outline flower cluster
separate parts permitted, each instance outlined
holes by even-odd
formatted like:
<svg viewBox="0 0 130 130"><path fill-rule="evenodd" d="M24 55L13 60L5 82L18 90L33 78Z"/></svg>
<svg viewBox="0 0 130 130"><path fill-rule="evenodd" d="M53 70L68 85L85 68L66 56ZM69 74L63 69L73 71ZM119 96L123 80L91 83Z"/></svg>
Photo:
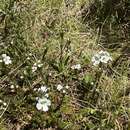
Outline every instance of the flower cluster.
<svg viewBox="0 0 130 130"><path fill-rule="evenodd" d="M63 89L63 86L60 84L57 85L57 90L60 91Z"/></svg>
<svg viewBox="0 0 130 130"><path fill-rule="evenodd" d="M102 51L102 50L96 54L92 57L92 62L94 66L99 65L101 63L108 63L108 61L112 61L112 57L110 55L107 51Z"/></svg>
<svg viewBox="0 0 130 130"><path fill-rule="evenodd" d="M14 86L13 84L10 86L11 92L15 92L16 88L17 90L19 86L18 85Z"/></svg>
<svg viewBox="0 0 130 130"><path fill-rule="evenodd" d="M43 98L38 98L38 101L36 105L36 108L39 110L46 112L49 110L49 106L51 106L51 101L45 97L41 97Z"/></svg>
<svg viewBox="0 0 130 130"><path fill-rule="evenodd" d="M48 90L47 86L43 86L43 84L41 87L36 90L42 94L42 97L41 98L39 97L36 98L37 100L36 108L39 110L46 112L49 110L49 106L51 106L51 101L48 99L49 95L47 92Z"/></svg>
<svg viewBox="0 0 130 130"><path fill-rule="evenodd" d="M47 86L43 86L43 84L39 89L38 87L38 91L43 93L47 92L48 89Z"/></svg>
<svg viewBox="0 0 130 130"><path fill-rule="evenodd" d="M76 64L76 65L71 66L71 69L76 70L80 70L81 69L81 65L80 64Z"/></svg>
<svg viewBox="0 0 130 130"><path fill-rule="evenodd" d="M7 57L7 54L2 54L2 58L1 62L3 62L7 65L12 63L11 59L8 55Z"/></svg>
<svg viewBox="0 0 130 130"><path fill-rule="evenodd" d="M32 67L32 72L35 72L37 69L42 67L43 65L39 59L36 64L35 62L34 65Z"/></svg>
<svg viewBox="0 0 130 130"><path fill-rule="evenodd" d="M62 90L63 93L66 93L66 89L69 89L69 86L67 85L64 87L60 84L57 85L57 90L60 91Z"/></svg>

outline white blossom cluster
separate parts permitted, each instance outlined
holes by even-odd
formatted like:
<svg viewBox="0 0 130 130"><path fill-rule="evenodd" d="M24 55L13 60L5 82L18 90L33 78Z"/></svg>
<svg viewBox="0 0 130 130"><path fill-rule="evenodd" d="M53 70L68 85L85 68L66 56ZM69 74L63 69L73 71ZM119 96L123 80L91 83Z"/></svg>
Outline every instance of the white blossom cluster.
<svg viewBox="0 0 130 130"><path fill-rule="evenodd" d="M47 112L48 111L50 106L51 106L51 102L48 98L44 97L40 98L38 98L36 106L37 109L42 111Z"/></svg>
<svg viewBox="0 0 130 130"><path fill-rule="evenodd" d="M107 51L102 51L102 50L96 54L92 57L92 62L94 66L96 66L100 64L101 63L109 63L107 62L112 61L112 57L110 55Z"/></svg>
<svg viewBox="0 0 130 130"><path fill-rule="evenodd" d="M76 65L71 66L71 69L76 70L80 70L81 69L81 65L80 64L76 64Z"/></svg>
<svg viewBox="0 0 130 130"><path fill-rule="evenodd" d="M41 87L36 90L41 93L42 93L42 97L37 97L36 99L37 101L36 108L39 110L46 112L48 111L50 106L51 106L51 101L48 99L49 95L47 92L48 90L47 86L43 86L43 84Z"/></svg>
<svg viewBox="0 0 130 130"><path fill-rule="evenodd" d="M13 85L10 85L11 92L15 92L15 88L16 89L20 86L16 85L16 86L12 84Z"/></svg>
<svg viewBox="0 0 130 130"><path fill-rule="evenodd" d="M2 55L2 60L0 60L0 62L4 62L4 64L8 65L12 63L11 58L6 54L2 54L1 57Z"/></svg>
<svg viewBox="0 0 130 130"><path fill-rule="evenodd" d="M59 91L63 91L61 92L66 93L66 89L69 89L69 86L67 84L64 88L61 84L58 84L57 87L58 92Z"/></svg>
<svg viewBox="0 0 130 130"><path fill-rule="evenodd" d="M42 67L43 65L39 59L37 62L33 64L32 68L32 72L35 72L37 69Z"/></svg>

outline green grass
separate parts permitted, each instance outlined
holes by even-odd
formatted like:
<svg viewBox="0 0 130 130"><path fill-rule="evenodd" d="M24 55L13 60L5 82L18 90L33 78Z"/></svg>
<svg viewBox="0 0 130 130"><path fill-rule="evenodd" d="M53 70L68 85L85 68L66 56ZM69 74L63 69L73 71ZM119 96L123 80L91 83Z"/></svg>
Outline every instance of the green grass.
<svg viewBox="0 0 130 130"><path fill-rule="evenodd" d="M83 13L86 9L90 9L94 2L95 1L90 2L86 0L69 1L65 0L24 0L20 1L10 0L2 0L0 3L0 61L2 54L6 54L11 57L12 63L6 66L3 62L0 62L0 99L7 103L6 107L2 108L3 104L0 104L0 130L15 130L13 129L22 130L42 130L46 129L63 130L126 130L130 128L129 116L130 112L130 108L129 104L130 100L129 94L130 90L129 72L130 63L129 56L127 56L122 51L126 42L130 40L126 36L124 41L116 41L122 43L119 47L110 45L114 45L114 39L120 40L119 37L122 37L121 28L117 27L122 27L124 23L112 22L112 18L117 18L114 12L109 17L101 16L100 12L104 10L102 6L103 2L99 4L95 3L95 6L99 7L97 12L91 14L91 9L87 16ZM45 84L49 88L48 92L51 105L48 112L44 112L36 110L36 97L41 96L42 95L33 90L40 87ZM101 64L95 68L91 61L92 57L101 50L104 50L109 52L113 60L107 64ZM57 91L57 87L58 83L64 86L69 86L65 93ZM41 66L34 72L32 72L32 68L40 59ZM74 70L70 68L77 64L81 64L81 70ZM116 29L119 29L117 36ZM11 85L15 85L12 90ZM109 38L109 40L106 34L107 31Z"/></svg>

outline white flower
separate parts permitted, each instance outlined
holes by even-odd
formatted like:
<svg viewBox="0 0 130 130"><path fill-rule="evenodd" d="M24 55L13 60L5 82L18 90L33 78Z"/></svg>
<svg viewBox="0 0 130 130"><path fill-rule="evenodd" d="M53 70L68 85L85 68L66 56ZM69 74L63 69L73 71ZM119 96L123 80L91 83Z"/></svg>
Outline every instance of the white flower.
<svg viewBox="0 0 130 130"><path fill-rule="evenodd" d="M68 84L67 86L65 86L66 89L70 89L69 88Z"/></svg>
<svg viewBox="0 0 130 130"><path fill-rule="evenodd" d="M12 61L11 61L9 56L6 57L2 60L6 63L4 64L8 64L7 65L12 63Z"/></svg>
<svg viewBox="0 0 130 130"><path fill-rule="evenodd" d="M59 84L57 85L57 89L59 92L62 88L63 90L63 86Z"/></svg>
<svg viewBox="0 0 130 130"><path fill-rule="evenodd" d="M6 54L2 54L2 56L4 59L7 55Z"/></svg>
<svg viewBox="0 0 130 130"><path fill-rule="evenodd" d="M30 57L27 57L27 60L30 60Z"/></svg>
<svg viewBox="0 0 130 130"><path fill-rule="evenodd" d="M40 63L42 61L38 60L36 64L35 62L32 67L32 72L34 72L39 68L40 68L44 65Z"/></svg>
<svg viewBox="0 0 130 130"><path fill-rule="evenodd" d="M37 69L37 67L35 66L32 67L32 72L35 72Z"/></svg>
<svg viewBox="0 0 130 130"><path fill-rule="evenodd" d="M39 68L43 66L43 64L39 64L37 65Z"/></svg>
<svg viewBox="0 0 130 130"><path fill-rule="evenodd" d="M21 79L23 79L25 77L21 75L20 78Z"/></svg>
<svg viewBox="0 0 130 130"><path fill-rule="evenodd" d="M18 84L17 86L16 84L16 88L19 88Z"/></svg>
<svg viewBox="0 0 130 130"><path fill-rule="evenodd" d="M48 99L44 97L43 98L39 98L37 103L36 106L37 109L42 111L47 112L49 110L49 106L51 106L51 101Z"/></svg>
<svg viewBox="0 0 130 130"><path fill-rule="evenodd" d="M44 93L45 92L47 92L47 87L45 86L40 86L42 87L37 90L40 91Z"/></svg>
<svg viewBox="0 0 130 130"><path fill-rule="evenodd" d="M71 66L71 69L75 69L80 70L81 69L81 65L80 64L76 64L76 65Z"/></svg>
<svg viewBox="0 0 130 130"><path fill-rule="evenodd" d="M40 97L36 97L37 102L39 98Z"/></svg>
<svg viewBox="0 0 130 130"><path fill-rule="evenodd" d="M102 56L100 60L102 63L107 63L110 59L111 61L111 58L107 56Z"/></svg>
<svg viewBox="0 0 130 130"><path fill-rule="evenodd" d="M101 59L99 60L103 63L107 63L108 61L112 61L112 59L109 53L105 51L103 52L104 51L100 51Z"/></svg>
<svg viewBox="0 0 130 130"><path fill-rule="evenodd" d="M37 91L37 88L32 89L35 91Z"/></svg>
<svg viewBox="0 0 130 130"><path fill-rule="evenodd" d="M33 66L37 66L37 62L36 64L35 62Z"/></svg>
<svg viewBox="0 0 130 130"><path fill-rule="evenodd" d="M40 63L42 61L38 60L37 63Z"/></svg>
<svg viewBox="0 0 130 130"><path fill-rule="evenodd" d="M64 91L63 89L63 93L66 93L65 89Z"/></svg>
<svg viewBox="0 0 130 130"><path fill-rule="evenodd" d="M50 71L49 76L52 76L52 73Z"/></svg>
<svg viewBox="0 0 130 130"><path fill-rule="evenodd" d="M13 63L12 62L10 58L10 57L5 54L2 54L2 56L3 60L6 65Z"/></svg>
<svg viewBox="0 0 130 130"><path fill-rule="evenodd" d="M14 89L14 85L11 85L10 88L13 89Z"/></svg>
<svg viewBox="0 0 130 130"><path fill-rule="evenodd" d="M0 98L0 103L4 103L3 102Z"/></svg>
<svg viewBox="0 0 130 130"><path fill-rule="evenodd" d="M108 63L108 61L112 61L112 57L110 55L107 51L102 51L101 49L101 51L97 53L97 54L92 57L92 62L94 66L99 65L99 63Z"/></svg>
<svg viewBox="0 0 130 130"><path fill-rule="evenodd" d="M8 104L5 102L2 104L5 106Z"/></svg>
<svg viewBox="0 0 130 130"><path fill-rule="evenodd" d="M13 44L13 40L12 39L11 44Z"/></svg>
<svg viewBox="0 0 130 130"><path fill-rule="evenodd" d="M98 65L100 62L100 55L96 54L96 55L92 57L92 61L94 66Z"/></svg>
<svg viewBox="0 0 130 130"><path fill-rule="evenodd" d="M91 85L94 85L94 82L91 82Z"/></svg>

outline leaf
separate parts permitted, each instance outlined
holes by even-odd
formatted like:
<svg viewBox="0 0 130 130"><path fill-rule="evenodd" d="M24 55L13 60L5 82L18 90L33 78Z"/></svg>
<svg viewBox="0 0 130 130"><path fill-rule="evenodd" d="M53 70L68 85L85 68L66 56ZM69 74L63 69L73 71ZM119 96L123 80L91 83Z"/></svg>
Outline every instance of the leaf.
<svg viewBox="0 0 130 130"><path fill-rule="evenodd" d="M70 56L66 56L64 62L65 67L67 65L70 58Z"/></svg>
<svg viewBox="0 0 130 130"><path fill-rule="evenodd" d="M48 51L48 47L44 50L42 59L44 59Z"/></svg>
<svg viewBox="0 0 130 130"><path fill-rule="evenodd" d="M88 83L86 84L93 82L93 76L89 73L85 75L84 78L85 83Z"/></svg>

